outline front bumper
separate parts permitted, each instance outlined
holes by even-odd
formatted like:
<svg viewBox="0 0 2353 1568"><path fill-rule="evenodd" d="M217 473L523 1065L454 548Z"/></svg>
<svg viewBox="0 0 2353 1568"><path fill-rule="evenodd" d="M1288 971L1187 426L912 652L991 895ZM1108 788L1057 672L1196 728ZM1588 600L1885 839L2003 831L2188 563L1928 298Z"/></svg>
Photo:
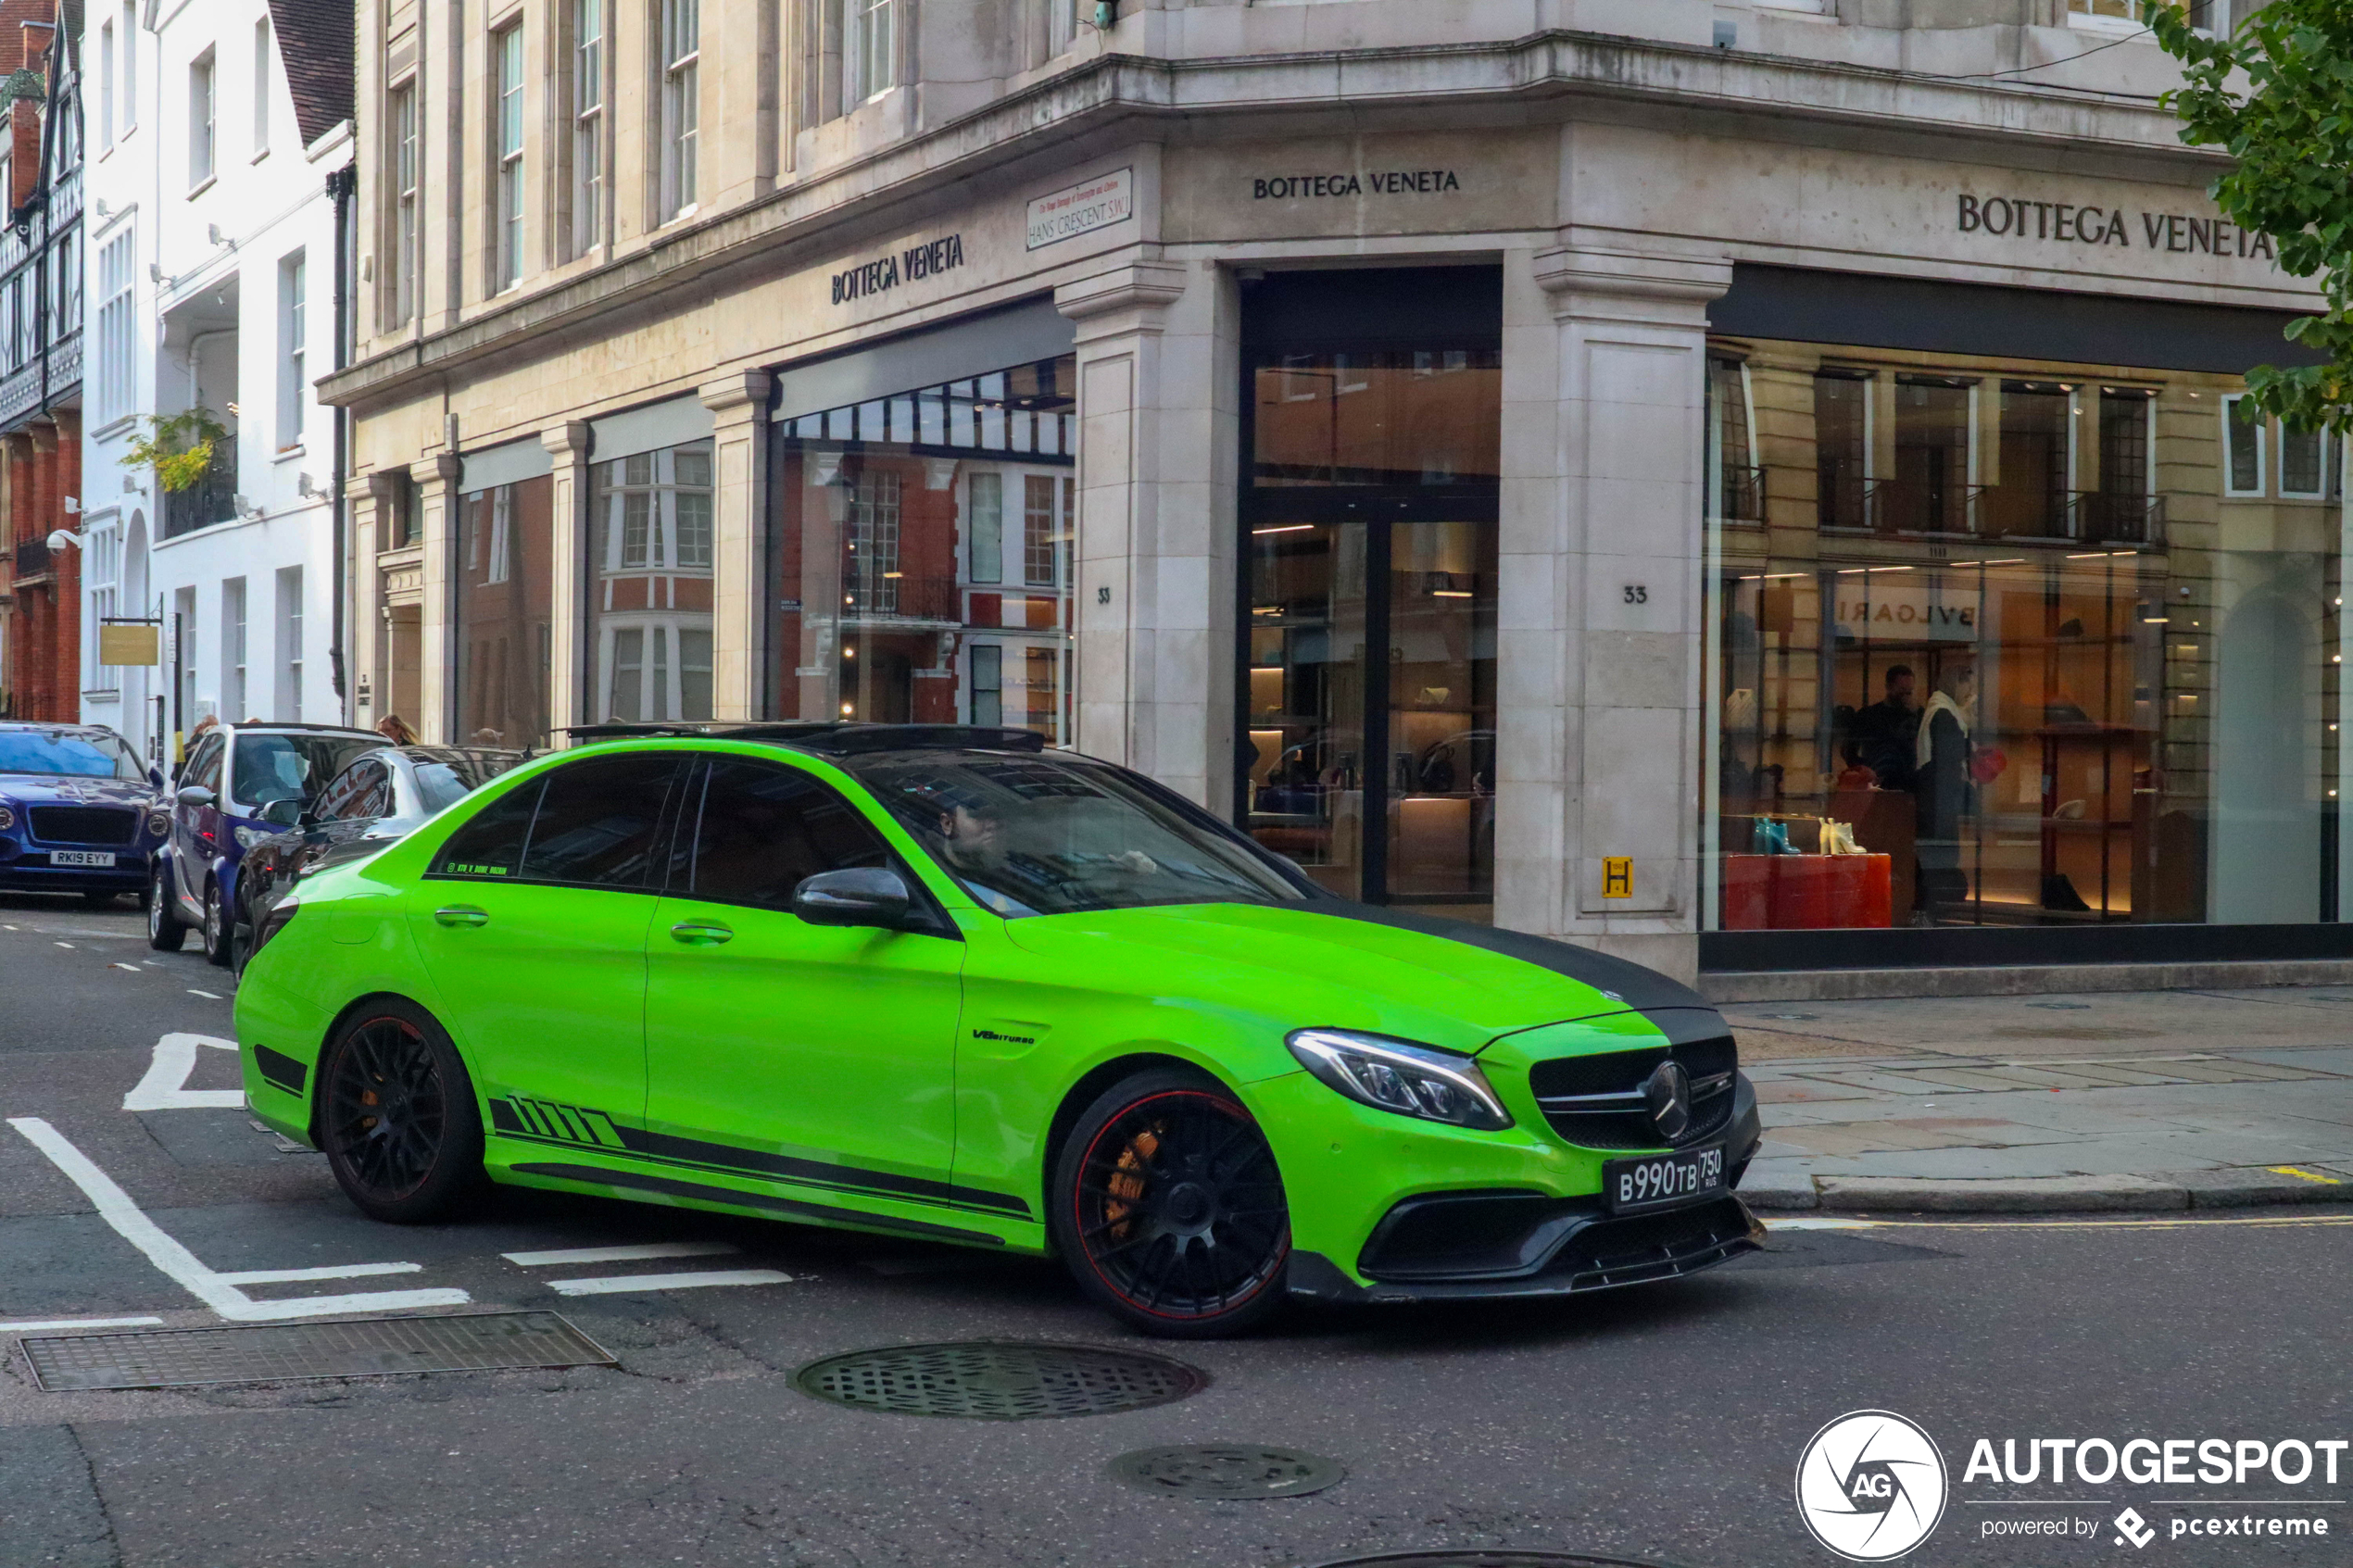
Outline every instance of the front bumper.
<svg viewBox="0 0 2353 1568"><path fill-rule="evenodd" d="M1733 1106L1720 1130L1703 1142L1724 1147L1728 1190L1684 1205L1620 1217L1608 1212L1600 1190L1604 1162L1638 1152L1520 1145L1509 1135L1492 1135L1478 1165L1462 1157L1473 1151L1458 1135L1445 1141L1457 1157L1445 1179L1391 1187L1360 1221L1340 1226L1304 1224L1296 1201L1290 1291L1303 1298L1342 1301L1398 1301L1565 1295L1689 1274L1757 1248L1765 1233L1732 1192L1761 1144L1761 1123L1753 1086L1743 1073L1735 1078ZM1424 1177L1439 1175L1440 1161L1418 1161Z"/></svg>
<svg viewBox="0 0 2353 1568"><path fill-rule="evenodd" d="M0 853L0 888L25 891L72 893L97 891L135 892L145 888L150 876L151 858L147 848L106 847L118 859L113 868L59 867L47 864L48 847L19 847L15 854Z"/></svg>

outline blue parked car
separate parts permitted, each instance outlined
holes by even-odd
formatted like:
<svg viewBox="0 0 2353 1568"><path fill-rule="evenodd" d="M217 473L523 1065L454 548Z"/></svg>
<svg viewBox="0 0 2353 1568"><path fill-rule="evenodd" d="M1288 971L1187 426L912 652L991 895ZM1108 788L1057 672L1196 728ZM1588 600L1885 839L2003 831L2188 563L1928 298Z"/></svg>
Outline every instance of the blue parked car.
<svg viewBox="0 0 2353 1568"><path fill-rule="evenodd" d="M359 754L384 746L384 737L367 731L296 723L251 723L216 726L191 746L168 800L169 835L155 856L149 911L149 946L159 951L178 951L191 928L199 931L208 960L224 967L230 962L237 870L246 849L277 834Z"/></svg>
<svg viewBox="0 0 2353 1568"><path fill-rule="evenodd" d="M160 771L150 770L119 734L104 726L0 721L0 888L80 894L94 905L147 888L154 853L169 826L169 816L157 808L153 797L163 782Z"/></svg>

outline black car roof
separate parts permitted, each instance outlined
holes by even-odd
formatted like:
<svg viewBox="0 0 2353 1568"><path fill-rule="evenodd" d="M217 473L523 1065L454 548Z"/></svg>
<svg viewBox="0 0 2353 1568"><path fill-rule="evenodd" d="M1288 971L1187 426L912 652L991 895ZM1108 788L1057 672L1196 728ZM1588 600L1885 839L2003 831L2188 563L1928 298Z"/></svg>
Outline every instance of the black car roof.
<svg viewBox="0 0 2353 1568"><path fill-rule="evenodd" d="M1039 732L1024 729L958 725L802 721L690 724L613 723L573 726L566 732L577 742L626 739L690 738L770 742L825 756L849 756L903 750L976 750L1043 752L1046 739Z"/></svg>

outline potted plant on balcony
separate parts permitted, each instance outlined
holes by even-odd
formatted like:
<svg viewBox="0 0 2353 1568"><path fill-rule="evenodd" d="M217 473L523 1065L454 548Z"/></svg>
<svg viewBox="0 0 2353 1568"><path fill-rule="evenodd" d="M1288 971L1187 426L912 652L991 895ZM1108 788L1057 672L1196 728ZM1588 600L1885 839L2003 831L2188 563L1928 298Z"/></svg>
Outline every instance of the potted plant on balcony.
<svg viewBox="0 0 2353 1568"><path fill-rule="evenodd" d="M125 467L152 469L160 488L167 493L182 493L201 484L212 464L217 444L227 439L230 433L208 409L199 405L171 416L147 416L149 433L133 439L123 461Z"/></svg>

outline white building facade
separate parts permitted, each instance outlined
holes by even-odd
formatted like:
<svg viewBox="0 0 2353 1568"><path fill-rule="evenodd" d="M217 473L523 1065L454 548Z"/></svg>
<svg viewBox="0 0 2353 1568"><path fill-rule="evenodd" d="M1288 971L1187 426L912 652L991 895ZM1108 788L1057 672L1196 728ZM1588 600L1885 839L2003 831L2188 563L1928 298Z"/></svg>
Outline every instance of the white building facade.
<svg viewBox="0 0 2353 1568"><path fill-rule="evenodd" d="M90 203L87 242L88 409L83 438L86 619L157 617L163 660L158 668L97 668L94 638L85 653L83 719L111 725L161 759L201 718L337 722L343 715L333 671L333 412L318 404L311 383L330 367L336 207L329 184L350 163L348 6L272 6L258 0L94 0L86 14ZM229 433L199 483L167 493L151 470L126 463L132 444L162 419L201 405ZM320 51L345 60L342 104L336 103L333 63L307 57Z"/></svg>

